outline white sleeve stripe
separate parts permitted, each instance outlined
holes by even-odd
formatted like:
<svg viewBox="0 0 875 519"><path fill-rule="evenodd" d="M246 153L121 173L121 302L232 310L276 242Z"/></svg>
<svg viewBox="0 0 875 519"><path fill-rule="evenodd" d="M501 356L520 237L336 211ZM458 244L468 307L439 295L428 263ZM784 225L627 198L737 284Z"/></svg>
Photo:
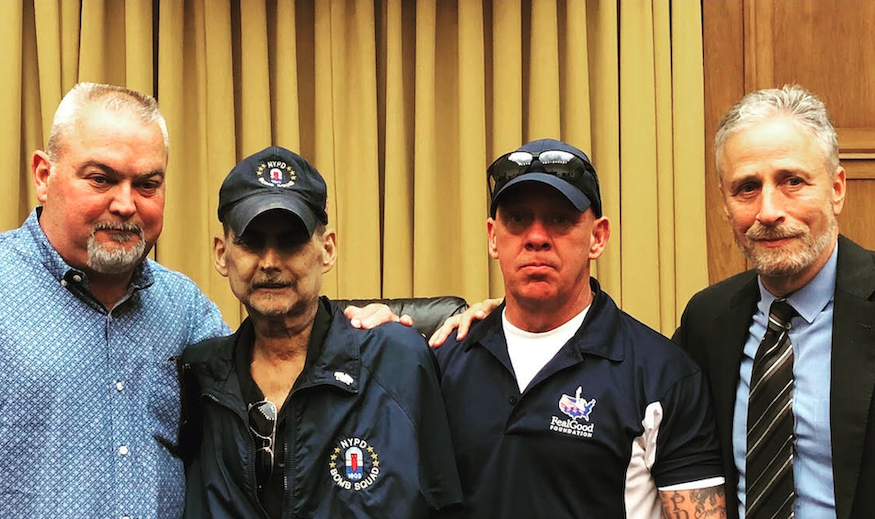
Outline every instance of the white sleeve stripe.
<svg viewBox="0 0 875 519"><path fill-rule="evenodd" d="M676 484L658 488L659 491L666 491L689 490L707 488L721 485L725 482L724 477L718 476L694 481Z"/></svg>
<svg viewBox="0 0 875 519"><path fill-rule="evenodd" d="M646 407L642 421L643 431L641 435L633 439L631 447L631 455L626 474L624 497L625 510L627 519L650 519L656 517L661 517L661 503L659 499L656 486L650 471L656 459L657 440L664 410L659 402L653 402Z"/></svg>

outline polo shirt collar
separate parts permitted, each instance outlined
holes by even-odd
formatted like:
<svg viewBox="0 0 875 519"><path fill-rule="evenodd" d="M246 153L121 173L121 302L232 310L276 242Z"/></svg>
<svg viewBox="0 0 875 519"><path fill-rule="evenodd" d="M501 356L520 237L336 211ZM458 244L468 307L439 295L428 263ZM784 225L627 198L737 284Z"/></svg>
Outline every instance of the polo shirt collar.
<svg viewBox="0 0 875 519"><path fill-rule="evenodd" d="M590 277L590 285L593 295L593 301L583 323L568 344L581 355L595 355L614 361L623 361L625 346L618 338L622 335L618 333L620 311L611 298L601 289L597 279ZM507 357L506 348L506 341L501 323L501 315L507 302L503 302L500 306L491 312L479 325L475 326L463 341L465 352L478 344L490 350L498 358L503 361ZM510 365L509 357L506 364Z"/></svg>
<svg viewBox="0 0 875 519"><path fill-rule="evenodd" d="M608 294L601 290L600 285L595 278L590 278L590 283L593 294L593 301L581 327L572 339L581 354L586 355L596 355L612 361L623 361L626 346L621 339L625 334L619 334L620 318L620 311Z"/></svg>

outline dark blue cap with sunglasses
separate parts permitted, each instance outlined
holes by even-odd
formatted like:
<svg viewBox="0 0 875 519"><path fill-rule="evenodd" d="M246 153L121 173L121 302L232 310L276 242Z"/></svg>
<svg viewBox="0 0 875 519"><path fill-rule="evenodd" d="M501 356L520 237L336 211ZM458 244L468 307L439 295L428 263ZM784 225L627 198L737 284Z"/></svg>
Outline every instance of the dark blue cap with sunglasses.
<svg viewBox="0 0 875 519"><path fill-rule="evenodd" d="M495 160L488 169L492 197L490 211L491 217L495 217L500 197L512 186L529 181L544 183L554 188L564 195L581 213L591 207L596 217L602 217L602 207L598 180L595 169L586 154L575 147L564 142L553 139L541 139L525 144L513 152L504 155Z"/></svg>
<svg viewBox="0 0 875 519"><path fill-rule="evenodd" d="M328 221L326 211L327 187L323 178L311 164L300 156L282 147L271 146L244 159L233 168L225 179L220 189L218 215L220 221L228 224L237 236L241 236L252 221L263 212L278 209L291 213L301 221L309 236L313 234L318 222L326 225Z"/></svg>

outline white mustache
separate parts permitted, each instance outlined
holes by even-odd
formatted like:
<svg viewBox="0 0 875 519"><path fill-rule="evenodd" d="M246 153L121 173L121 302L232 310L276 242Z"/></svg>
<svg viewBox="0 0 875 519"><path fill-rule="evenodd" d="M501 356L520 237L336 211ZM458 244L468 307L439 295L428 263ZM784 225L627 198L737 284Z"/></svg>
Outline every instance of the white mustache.
<svg viewBox="0 0 875 519"><path fill-rule="evenodd" d="M787 224L769 227L756 222L745 232L745 236L752 240L776 240L797 237L805 233L807 229L798 225L791 225Z"/></svg>
<svg viewBox="0 0 875 519"><path fill-rule="evenodd" d="M112 222L97 222L92 228L91 236L93 237L97 231L113 231L121 233L135 233L142 241L144 238L144 232L141 226L137 224L128 222L120 222L116 223ZM111 239L119 242L126 241L125 236L111 236Z"/></svg>

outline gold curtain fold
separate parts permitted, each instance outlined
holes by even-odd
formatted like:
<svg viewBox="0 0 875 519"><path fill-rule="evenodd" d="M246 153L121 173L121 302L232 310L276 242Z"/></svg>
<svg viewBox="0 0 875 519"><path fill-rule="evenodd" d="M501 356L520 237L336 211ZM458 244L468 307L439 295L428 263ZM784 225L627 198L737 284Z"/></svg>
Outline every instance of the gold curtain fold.
<svg viewBox="0 0 875 519"><path fill-rule="evenodd" d="M7 73L0 97L3 171L8 188L0 194L0 230L17 227L35 203L29 170L30 154L45 144L55 106L75 81L115 82L156 95L172 133L165 228L154 255L162 264L190 275L219 306L231 326L246 315L212 265L211 242L222 230L216 216L217 192L223 178L238 160L273 143L298 151L318 167L329 185L329 218L339 237L339 261L324 281L325 294L342 297L394 297L457 294L474 301L504 293L499 269L486 253L485 221L489 206L484 168L497 156L535 138L555 137L588 151L600 175L605 214L612 220L612 238L595 271L603 286L628 312L665 333L671 333L689 296L707 283L704 206L704 124L700 3L681 0L618 2L606 0L88 0L10 0L0 3L0 71Z"/></svg>
<svg viewBox="0 0 875 519"><path fill-rule="evenodd" d="M30 177L25 172L29 170L29 155L24 151L28 145L37 139L28 140L26 134L31 125L25 125L23 120L25 111L33 108L33 102L26 103L24 81L24 56L26 49L33 48L25 37L26 27L30 26L32 31L32 10L26 10L21 2L0 2L0 74L5 78L0 95L0 124L2 128L0 138L0 174L6 187L0 191L0 229L4 230L15 227L22 221L21 214L25 214L31 205L29 193Z"/></svg>

